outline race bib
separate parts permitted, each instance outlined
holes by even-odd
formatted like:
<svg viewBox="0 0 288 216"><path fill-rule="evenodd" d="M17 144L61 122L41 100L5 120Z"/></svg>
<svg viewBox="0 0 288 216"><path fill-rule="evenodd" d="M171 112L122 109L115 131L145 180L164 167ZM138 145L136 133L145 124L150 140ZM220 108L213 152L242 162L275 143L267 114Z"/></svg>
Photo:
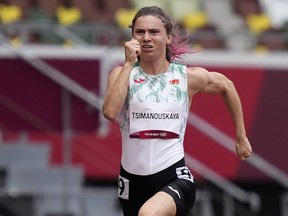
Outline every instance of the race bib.
<svg viewBox="0 0 288 216"><path fill-rule="evenodd" d="M183 112L181 112L181 107L176 104L170 103L154 103L150 102L148 103L136 102L132 102L130 108L130 138L134 138L149 139L153 138L168 139L179 138L181 123Z"/></svg>

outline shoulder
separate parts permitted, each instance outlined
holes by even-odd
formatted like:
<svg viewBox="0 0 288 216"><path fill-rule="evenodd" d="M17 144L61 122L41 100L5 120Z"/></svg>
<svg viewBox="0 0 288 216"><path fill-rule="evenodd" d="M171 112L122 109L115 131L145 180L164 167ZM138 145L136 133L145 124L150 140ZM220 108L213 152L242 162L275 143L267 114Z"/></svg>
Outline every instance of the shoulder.
<svg viewBox="0 0 288 216"><path fill-rule="evenodd" d="M187 79L188 87L191 92L197 92L204 88L210 83L211 83L212 78L211 73L207 69L200 67L187 67Z"/></svg>
<svg viewBox="0 0 288 216"><path fill-rule="evenodd" d="M209 82L214 80L216 79L227 78L223 74L215 71L208 71L207 69L200 67L187 67L187 75L188 79L190 79L194 80L199 81L203 79Z"/></svg>
<svg viewBox="0 0 288 216"><path fill-rule="evenodd" d="M139 67L139 63L137 61L135 64L131 66L129 63L129 65L127 64L126 66L125 62L123 65L116 66L111 72L112 73L119 73L123 68L128 67L133 69L137 67Z"/></svg>
<svg viewBox="0 0 288 216"><path fill-rule="evenodd" d="M187 67L187 71L186 69L188 81L195 82L199 82L209 80L210 72L204 68L200 67Z"/></svg>
<svg viewBox="0 0 288 216"><path fill-rule="evenodd" d="M111 79L116 79L116 76L117 78L120 73L123 67L122 66L118 66L116 67L110 72L109 77Z"/></svg>
<svg viewBox="0 0 288 216"><path fill-rule="evenodd" d="M117 66L113 69L112 70L110 73L110 77L117 77L121 71L122 71L125 66L126 65L119 65L121 66ZM135 67L134 65L133 69Z"/></svg>
<svg viewBox="0 0 288 216"><path fill-rule="evenodd" d="M201 75L208 73L210 72L206 69L201 67L191 67L187 66L187 74L194 76Z"/></svg>
<svg viewBox="0 0 288 216"><path fill-rule="evenodd" d="M111 72L111 74L116 73L118 73L122 70L123 66L116 66Z"/></svg>
<svg viewBox="0 0 288 216"><path fill-rule="evenodd" d="M124 65L117 66L110 72L109 76L109 80L114 81L116 80L119 75L120 73L121 75L121 71L127 71L131 72L136 66L137 68L137 64L133 65L134 66L130 65L122 64Z"/></svg>
<svg viewBox="0 0 288 216"><path fill-rule="evenodd" d="M193 92L200 92L198 91L209 93L219 93L224 92L228 89L232 87L233 85L232 81L227 78L226 76L221 73L214 71L209 71L203 68L199 67L193 67L195 68L191 68L187 69L187 76L189 89Z"/></svg>

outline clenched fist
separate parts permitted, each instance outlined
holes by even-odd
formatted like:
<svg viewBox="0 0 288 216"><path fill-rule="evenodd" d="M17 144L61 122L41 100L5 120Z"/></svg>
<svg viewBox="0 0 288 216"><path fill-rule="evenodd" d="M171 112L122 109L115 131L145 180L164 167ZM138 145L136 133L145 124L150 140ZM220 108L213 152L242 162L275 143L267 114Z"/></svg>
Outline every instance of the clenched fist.
<svg viewBox="0 0 288 216"><path fill-rule="evenodd" d="M237 156L238 154L239 159L244 160L250 156L252 152L252 148L249 141L247 137L243 138L245 139L240 140L236 140L236 145L235 145Z"/></svg>
<svg viewBox="0 0 288 216"><path fill-rule="evenodd" d="M137 56L140 55L141 52L141 48L140 44L136 39L132 38L131 40L126 42L125 45L125 62L131 63L134 64L137 60Z"/></svg>

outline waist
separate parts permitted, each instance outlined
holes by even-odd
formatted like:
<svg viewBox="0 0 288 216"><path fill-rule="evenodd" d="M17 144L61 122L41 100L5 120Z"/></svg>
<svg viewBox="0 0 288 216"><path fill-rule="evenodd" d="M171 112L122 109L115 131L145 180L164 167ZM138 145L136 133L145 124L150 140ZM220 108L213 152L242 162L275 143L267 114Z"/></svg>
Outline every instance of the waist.
<svg viewBox="0 0 288 216"><path fill-rule="evenodd" d="M174 177L176 177L177 176L175 171L177 167L185 166L185 161L184 157L178 161L167 168L156 173L147 175L140 175L131 173L127 171L123 168L122 164L121 163L120 174L122 176L128 177L131 180L135 179L139 180L140 179L144 181L145 181L148 179L152 179L167 178L167 176Z"/></svg>
<svg viewBox="0 0 288 216"><path fill-rule="evenodd" d="M160 139L134 139L129 138L123 139L122 146L122 153L121 162L124 169L131 173L138 175L148 175L153 174L165 169L178 161L184 157L183 139L170 139L166 140ZM127 132L126 136L129 136Z"/></svg>

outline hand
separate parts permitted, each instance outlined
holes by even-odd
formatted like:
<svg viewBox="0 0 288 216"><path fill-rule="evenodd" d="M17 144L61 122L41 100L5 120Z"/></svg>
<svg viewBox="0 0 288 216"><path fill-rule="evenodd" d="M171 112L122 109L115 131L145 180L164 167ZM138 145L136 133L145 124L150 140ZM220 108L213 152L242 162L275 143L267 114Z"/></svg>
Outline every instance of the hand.
<svg viewBox="0 0 288 216"><path fill-rule="evenodd" d="M140 43L135 39L133 37L131 40L126 42L125 45L125 62L131 63L134 64L137 60L137 56L140 55L141 51Z"/></svg>
<svg viewBox="0 0 288 216"><path fill-rule="evenodd" d="M247 137L244 137L246 138L240 140L236 140L235 149L236 147L236 152L239 158L239 159L244 160L250 156L252 152L252 148L249 141Z"/></svg>

